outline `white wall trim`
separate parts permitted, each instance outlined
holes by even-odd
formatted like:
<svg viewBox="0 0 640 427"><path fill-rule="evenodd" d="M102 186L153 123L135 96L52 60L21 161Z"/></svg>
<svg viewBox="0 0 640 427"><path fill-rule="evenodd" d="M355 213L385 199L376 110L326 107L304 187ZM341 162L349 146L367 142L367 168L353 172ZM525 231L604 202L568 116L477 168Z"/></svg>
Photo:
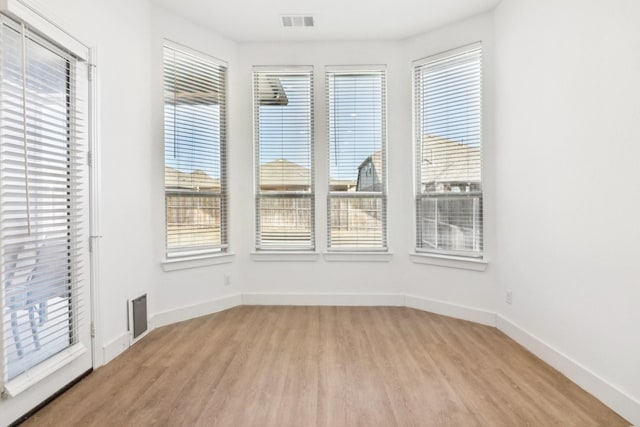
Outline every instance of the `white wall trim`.
<svg viewBox="0 0 640 427"><path fill-rule="evenodd" d="M90 72L88 108L89 117L88 148L91 154L91 164L89 168L89 196L90 212L89 217L90 225L89 246L90 250L89 279L90 301L90 315L92 338L91 346L92 366L96 369L106 363L103 357L102 345L101 300L101 278L100 263L101 217L100 213L101 201L101 165L100 112L100 84L101 74L98 65L98 49L92 46L89 50L89 62Z"/></svg>
<svg viewBox="0 0 640 427"><path fill-rule="evenodd" d="M182 258L166 259L160 262L164 272L170 272L179 270L203 267L214 265L227 264L232 263L236 255L233 253L219 253L217 254L210 254L201 256L183 257Z"/></svg>
<svg viewBox="0 0 640 427"><path fill-rule="evenodd" d="M413 263L433 265L437 266L469 270L482 272L486 270L488 263L485 259L480 259L468 258L422 252L415 252L409 254L410 259Z"/></svg>
<svg viewBox="0 0 640 427"><path fill-rule="evenodd" d="M281 293L242 293L242 305L285 305L328 306L399 306L401 307L405 305L404 296L397 294L366 294L354 293L332 294L315 294L293 293L279 294Z"/></svg>
<svg viewBox="0 0 640 427"><path fill-rule="evenodd" d="M129 347L130 343L130 336L129 332L126 332L108 342L102 349L103 357L102 357L104 365L108 363Z"/></svg>
<svg viewBox="0 0 640 427"><path fill-rule="evenodd" d="M595 396L599 400L633 424L640 425L640 401L621 390L586 367L526 330L504 316L497 314L497 328L518 343L569 378L573 382Z"/></svg>
<svg viewBox="0 0 640 427"><path fill-rule="evenodd" d="M369 252L345 252L335 251L333 252L327 252L323 253L324 260L328 262L389 262L393 259L393 254L389 252L377 252L373 251Z"/></svg>
<svg viewBox="0 0 640 427"><path fill-rule="evenodd" d="M11 397L15 397L26 390L49 376L63 367L69 364L87 352L87 348L81 343L77 343L21 374L4 385L4 390L3 394Z"/></svg>
<svg viewBox="0 0 640 427"><path fill-rule="evenodd" d="M314 262L318 260L320 256L319 252L300 251L259 251L250 253L250 257L252 261L263 262Z"/></svg>
<svg viewBox="0 0 640 427"><path fill-rule="evenodd" d="M150 323L150 330L159 327L214 313L242 305L242 297L240 293L229 295L218 298L199 304L179 308L158 313L151 316Z"/></svg>
<svg viewBox="0 0 640 427"><path fill-rule="evenodd" d="M496 326L496 313L490 311L477 308L460 305L448 302L424 298L410 295L405 295L405 306L424 311L456 318L494 327Z"/></svg>
<svg viewBox="0 0 640 427"><path fill-rule="evenodd" d="M55 42L78 57L81 61L87 61L89 55L87 45L86 45L63 29L55 22L48 17L51 15L44 15L41 11L40 5L28 0L0 0L0 11L11 16L20 22L24 22L34 28L35 28L46 37Z"/></svg>

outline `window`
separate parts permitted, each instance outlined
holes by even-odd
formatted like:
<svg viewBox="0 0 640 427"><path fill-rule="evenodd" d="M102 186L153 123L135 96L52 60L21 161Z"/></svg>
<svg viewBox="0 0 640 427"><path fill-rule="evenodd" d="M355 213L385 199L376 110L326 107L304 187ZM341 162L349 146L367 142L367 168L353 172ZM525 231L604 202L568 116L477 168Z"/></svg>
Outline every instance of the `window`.
<svg viewBox="0 0 640 427"><path fill-rule="evenodd" d="M386 106L385 71L381 69L370 69L351 70L327 68L326 83L328 110L329 164L328 229L328 249L333 250L385 250L387 246L386 231Z"/></svg>
<svg viewBox="0 0 640 427"><path fill-rule="evenodd" d="M284 70L254 69L254 111L256 202L256 249L261 250L313 250L315 246L314 215L313 112L312 90L313 84L312 67Z"/></svg>
<svg viewBox="0 0 640 427"><path fill-rule="evenodd" d="M226 124L226 66L218 61L184 49L165 45L164 50L164 123L166 226L167 257L222 252L227 248L227 227Z"/></svg>
<svg viewBox="0 0 640 427"><path fill-rule="evenodd" d="M4 358L4 370L0 365L0 383L5 383L73 345L88 342L87 323L83 321L86 298L87 193L86 142L86 104L88 87L86 62L20 24L2 15L0 19L0 71L2 78L0 85L0 230L2 287L0 291L2 335L0 362Z"/></svg>
<svg viewBox="0 0 640 427"><path fill-rule="evenodd" d="M481 47L480 44L448 52L417 62L414 67L416 162L416 190L417 250L462 256L481 257L483 249L483 199L481 173Z"/></svg>

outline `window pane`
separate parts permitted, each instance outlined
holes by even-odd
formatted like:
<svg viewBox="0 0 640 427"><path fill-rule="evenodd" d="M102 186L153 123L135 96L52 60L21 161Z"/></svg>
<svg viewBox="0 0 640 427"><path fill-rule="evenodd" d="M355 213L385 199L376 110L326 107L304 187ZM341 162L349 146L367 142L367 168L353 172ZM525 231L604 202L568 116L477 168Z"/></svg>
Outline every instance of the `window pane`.
<svg viewBox="0 0 640 427"><path fill-rule="evenodd" d="M447 197L433 198L425 197L418 200L418 216L420 220L418 226L418 234L422 247L436 250L462 252L477 252L482 250L482 197L465 197L445 196Z"/></svg>
<svg viewBox="0 0 640 427"><path fill-rule="evenodd" d="M385 172L382 152L383 146L383 72L361 74L329 72L327 75L329 119L329 139L330 191L382 191Z"/></svg>
<svg viewBox="0 0 640 427"><path fill-rule="evenodd" d="M382 195L386 192L385 91L385 72L381 70L353 71L345 70L327 71L327 89L329 144L329 190L329 249L386 249L386 208ZM379 193L380 197L361 197L365 193ZM355 197L345 197L352 192Z"/></svg>
<svg viewBox="0 0 640 427"><path fill-rule="evenodd" d="M312 235L312 199L308 197L284 197L273 197L259 198L257 207L259 218L260 233L259 237L260 249L278 249L290 247L308 248Z"/></svg>
<svg viewBox="0 0 640 427"><path fill-rule="evenodd" d="M369 197L365 198L359 197L335 197L329 199L330 219L330 239L332 248L359 248L386 247L383 224L383 212L386 208L382 197Z"/></svg>
<svg viewBox="0 0 640 427"><path fill-rule="evenodd" d="M482 250L481 107L482 102L481 47L475 47L446 53L431 61L424 61L415 67L416 133L417 211L417 248L470 256L482 256Z"/></svg>
<svg viewBox="0 0 640 427"><path fill-rule="evenodd" d="M167 245L169 249L195 247L210 245L221 245L222 241L221 230L221 196L167 194L166 198L167 236Z"/></svg>
<svg viewBox="0 0 640 427"><path fill-rule="evenodd" d="M226 106L225 102L226 80L226 68L204 57L165 46L164 71L165 100L164 107L165 173L167 250L177 254L190 250L225 250L226 242Z"/></svg>
<svg viewBox="0 0 640 427"><path fill-rule="evenodd" d="M296 72L263 71L254 70L254 96L256 167L257 192L256 197L256 245L258 249L314 249L313 203L313 142L312 109L312 73L310 69Z"/></svg>

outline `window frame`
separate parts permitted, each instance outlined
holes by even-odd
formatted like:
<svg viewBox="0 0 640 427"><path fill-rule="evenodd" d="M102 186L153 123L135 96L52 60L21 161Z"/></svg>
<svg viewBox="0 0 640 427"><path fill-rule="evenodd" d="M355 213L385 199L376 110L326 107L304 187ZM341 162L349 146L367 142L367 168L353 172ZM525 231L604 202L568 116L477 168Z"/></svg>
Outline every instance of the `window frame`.
<svg viewBox="0 0 640 427"><path fill-rule="evenodd" d="M228 179L229 173L228 150L228 62L208 54L164 38L162 45L162 51L163 65L162 69L163 99L163 191L165 260L162 267L166 271L184 268L176 266L176 262L194 260L200 260L212 257L224 257L229 254L229 201L228 190L229 184ZM223 101L218 124L220 131L219 163L220 175L220 189L216 191L184 190L167 190L166 185L166 138L165 102L166 92L164 80L166 76L165 56L168 49L191 56L212 66L223 70L224 80L222 91ZM220 211L220 245L200 245L170 249L168 242L168 196L180 196L215 197L219 199ZM212 264L206 261L201 262L196 266Z"/></svg>
<svg viewBox="0 0 640 427"><path fill-rule="evenodd" d="M314 88L315 72L313 65L297 65L295 66L252 66L252 73L253 138L254 160L253 168L254 180L254 229L255 233L254 242L255 254L296 254L315 253L317 240L315 219L316 215L315 164L315 104ZM260 161L260 122L259 103L257 90L259 74L270 74L283 76L292 75L308 76L309 90L309 121L308 125L309 133L309 191L279 191L261 192L260 183L261 166ZM262 232L260 210L260 204L263 199L278 199L309 200L309 230L310 236L309 245L278 244L262 244L261 239Z"/></svg>
<svg viewBox="0 0 640 427"><path fill-rule="evenodd" d="M414 258L428 256L451 259L484 263L485 251L484 184L484 104L484 83L483 79L484 69L484 50L482 42L478 41L419 59L412 62L412 87L413 109L412 113L414 150L414 223L415 235L415 254ZM421 96L418 91L417 74L419 69L430 64L436 63L447 58L479 50L479 82L478 86L480 110L478 114L479 119L480 159L480 191L439 193L422 191L422 126L420 122L421 112ZM475 251L452 250L420 247L421 230L419 212L419 205L424 200L442 199L446 200L461 199L461 198L478 199L479 203L480 226L479 233L479 243L480 249Z"/></svg>
<svg viewBox="0 0 640 427"><path fill-rule="evenodd" d="M327 203L326 207L327 233L326 239L327 253L389 253L388 236L388 153L387 117L387 65L348 65L341 66L331 65L325 67L325 88L327 144L326 154L327 158ZM380 135L381 139L381 162L383 175L380 191L347 192L343 191L331 191L331 131L332 127L330 110L331 106L330 91L330 74L336 75L345 74L365 75L369 74L373 75L380 74L381 78L381 119L380 123L381 129ZM381 206L381 246L348 246L340 247L332 246L331 220L331 200L340 198L367 199L379 199ZM368 164L365 175L369 177L372 170L372 164Z"/></svg>

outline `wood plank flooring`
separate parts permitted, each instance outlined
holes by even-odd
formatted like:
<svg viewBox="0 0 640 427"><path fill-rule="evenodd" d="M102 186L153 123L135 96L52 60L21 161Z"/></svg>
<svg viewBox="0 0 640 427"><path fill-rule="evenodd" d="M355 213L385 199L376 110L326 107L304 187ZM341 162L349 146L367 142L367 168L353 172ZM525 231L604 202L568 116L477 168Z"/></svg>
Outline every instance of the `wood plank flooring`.
<svg viewBox="0 0 640 427"><path fill-rule="evenodd" d="M350 427L401 426L581 426L630 426L625 420L496 329L408 308L390 307L334 307L242 306L223 312L164 327L154 331L115 360L91 374L27 421L25 426L304 426Z"/></svg>

